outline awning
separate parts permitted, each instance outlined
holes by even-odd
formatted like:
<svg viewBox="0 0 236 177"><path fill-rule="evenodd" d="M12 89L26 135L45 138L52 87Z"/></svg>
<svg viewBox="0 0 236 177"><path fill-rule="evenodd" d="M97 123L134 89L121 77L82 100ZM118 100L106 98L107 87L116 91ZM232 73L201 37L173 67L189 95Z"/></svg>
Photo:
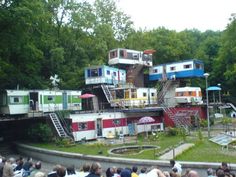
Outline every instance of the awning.
<svg viewBox="0 0 236 177"><path fill-rule="evenodd" d="M207 90L208 91L220 91L222 89L220 87L214 86L210 86L212 87L208 87Z"/></svg>

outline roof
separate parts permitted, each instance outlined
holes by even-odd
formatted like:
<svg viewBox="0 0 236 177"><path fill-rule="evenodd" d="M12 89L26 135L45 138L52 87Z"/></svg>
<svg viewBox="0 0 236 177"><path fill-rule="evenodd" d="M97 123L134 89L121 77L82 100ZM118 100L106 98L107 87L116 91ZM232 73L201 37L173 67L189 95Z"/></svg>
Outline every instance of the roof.
<svg viewBox="0 0 236 177"><path fill-rule="evenodd" d="M164 109L160 107L149 107L147 108L142 108L128 109L123 109L122 112L130 113L141 112L156 112L161 111Z"/></svg>
<svg viewBox="0 0 236 177"><path fill-rule="evenodd" d="M176 92L181 91L195 91L196 90L201 91L201 88L199 87L179 87L175 89Z"/></svg>
<svg viewBox="0 0 236 177"><path fill-rule="evenodd" d="M198 59L188 59L186 60L178 61L165 63L153 66L154 67L168 65L180 63L191 62L192 61L203 64L203 61L202 61Z"/></svg>

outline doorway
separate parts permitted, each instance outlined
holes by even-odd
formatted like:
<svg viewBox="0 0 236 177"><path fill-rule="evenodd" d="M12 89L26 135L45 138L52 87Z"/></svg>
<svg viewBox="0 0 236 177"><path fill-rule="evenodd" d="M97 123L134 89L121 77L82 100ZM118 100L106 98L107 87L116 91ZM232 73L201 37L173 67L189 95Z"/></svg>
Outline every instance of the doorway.
<svg viewBox="0 0 236 177"><path fill-rule="evenodd" d="M97 120L96 127L97 133L97 137L102 137L102 119L100 118L98 119Z"/></svg>
<svg viewBox="0 0 236 177"><path fill-rule="evenodd" d="M38 105L37 107L38 103L38 100L39 102L38 97L38 92L30 92L29 95L30 104L29 102L30 106L30 109L34 111L36 111L38 108L37 109Z"/></svg>

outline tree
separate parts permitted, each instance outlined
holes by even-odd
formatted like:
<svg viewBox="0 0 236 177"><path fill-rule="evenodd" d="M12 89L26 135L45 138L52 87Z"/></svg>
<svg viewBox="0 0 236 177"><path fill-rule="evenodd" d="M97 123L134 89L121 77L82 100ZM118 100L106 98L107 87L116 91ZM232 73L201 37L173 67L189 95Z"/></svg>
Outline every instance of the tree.
<svg viewBox="0 0 236 177"><path fill-rule="evenodd" d="M236 75L236 20L235 16L232 16L232 18L226 29L223 34L222 41L222 46L219 52L219 57L214 67L214 71L218 74L215 75L221 79L221 84L223 80L223 82L224 90L228 90L234 97L236 95L235 91Z"/></svg>

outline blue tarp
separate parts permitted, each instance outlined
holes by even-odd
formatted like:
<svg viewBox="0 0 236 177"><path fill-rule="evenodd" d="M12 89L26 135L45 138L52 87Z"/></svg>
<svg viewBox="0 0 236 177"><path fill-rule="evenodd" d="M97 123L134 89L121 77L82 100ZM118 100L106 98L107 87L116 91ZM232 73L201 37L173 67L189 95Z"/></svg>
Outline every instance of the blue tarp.
<svg viewBox="0 0 236 177"><path fill-rule="evenodd" d="M214 86L210 86L212 87L208 87L207 90L210 91L220 91L222 89L220 87Z"/></svg>

